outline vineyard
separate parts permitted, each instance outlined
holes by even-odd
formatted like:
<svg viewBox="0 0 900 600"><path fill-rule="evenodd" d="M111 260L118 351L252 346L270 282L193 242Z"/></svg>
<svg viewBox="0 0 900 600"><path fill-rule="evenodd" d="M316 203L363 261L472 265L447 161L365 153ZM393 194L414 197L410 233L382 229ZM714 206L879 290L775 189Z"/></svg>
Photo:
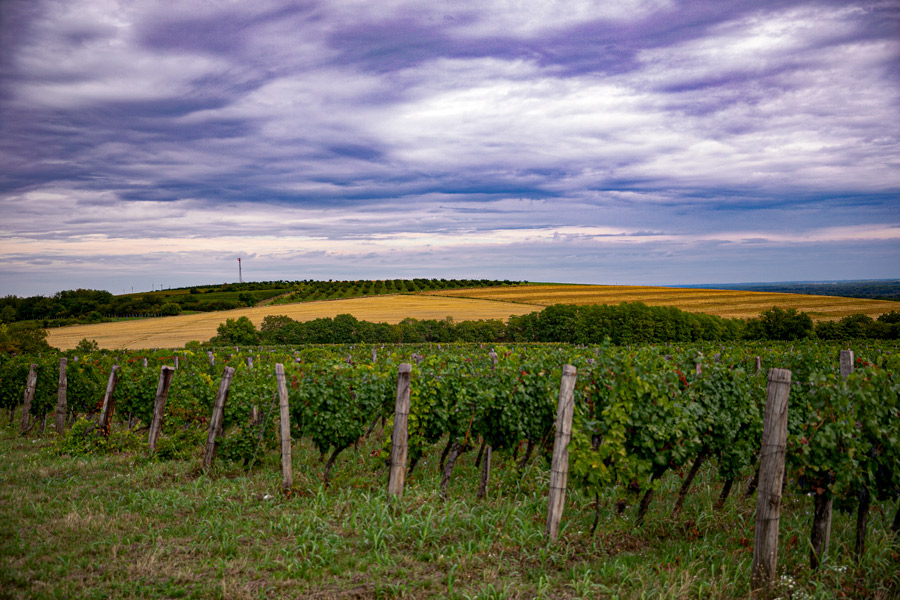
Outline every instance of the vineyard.
<svg viewBox="0 0 900 600"><path fill-rule="evenodd" d="M304 482L320 481L319 494L354 484L341 462L361 463L372 475L362 494L386 494L401 365L410 364L405 477L414 490L423 469L436 474L434 502L511 497L517 503L523 486L546 498L564 365L574 366L574 409L567 463L569 495L556 547L602 538L611 520L638 532L658 526L659 519L675 521L688 538L702 536L695 497L711 498L703 514L717 514L756 497L769 369L790 370L786 441L785 508L806 523L807 533L782 542L808 560L787 559L793 570L818 583L803 592L830 598L847 589L874 597L893 597L900 592L896 544L900 529L900 356L895 342L855 347L853 363L839 364L839 345L769 343L693 344L629 347L546 344L496 345L368 345L289 348L221 348L214 352L189 351L63 353L3 358L0 367L0 404L16 431L29 436L59 431L52 447L64 455L80 456L126 450L158 463L190 461L208 471L223 463L243 472L270 467L285 455L285 438L320 455L320 463L303 464ZM307 491L294 479L289 442L281 497L302 502ZM852 543L829 544L832 519L852 520ZM753 546L753 515L743 517L736 538L743 548ZM720 597L746 597L751 587L749 562L743 561L742 586ZM547 553L554 543L543 539L529 542L531 553ZM868 564L845 575L830 566ZM686 587L703 597L701 582ZM399 512L411 509L407 495ZM804 597L784 588L783 596ZM578 597L572 590L555 595Z"/></svg>

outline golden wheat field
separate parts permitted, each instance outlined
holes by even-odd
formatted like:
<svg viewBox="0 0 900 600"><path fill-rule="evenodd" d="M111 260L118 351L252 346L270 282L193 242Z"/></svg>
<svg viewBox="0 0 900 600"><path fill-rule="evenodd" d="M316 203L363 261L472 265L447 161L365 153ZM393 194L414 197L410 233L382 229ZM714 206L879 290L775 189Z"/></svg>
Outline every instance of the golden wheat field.
<svg viewBox="0 0 900 600"><path fill-rule="evenodd" d="M542 306L557 304L618 304L622 302L641 302L653 306L674 306L685 311L696 312L731 318L751 318L774 306L785 309L792 308L808 313L814 320L836 319L852 314L862 313L874 317L893 310L900 310L900 303L896 302L828 296L739 291L637 286L567 285L528 285L512 287L482 288L432 291L425 294L520 303Z"/></svg>
<svg viewBox="0 0 900 600"><path fill-rule="evenodd" d="M511 316L541 310L543 306L499 302L491 300L413 295L390 295L248 308L224 311L148 319L72 326L48 330L48 344L61 350L72 349L83 339L96 340L102 349L139 349L179 347L192 340L205 341L216 335L218 325L230 318L247 316L258 328L267 315L285 315L296 320L303 321L349 313L363 321L397 323L408 317L419 319L442 319L449 316L455 320L506 319Z"/></svg>

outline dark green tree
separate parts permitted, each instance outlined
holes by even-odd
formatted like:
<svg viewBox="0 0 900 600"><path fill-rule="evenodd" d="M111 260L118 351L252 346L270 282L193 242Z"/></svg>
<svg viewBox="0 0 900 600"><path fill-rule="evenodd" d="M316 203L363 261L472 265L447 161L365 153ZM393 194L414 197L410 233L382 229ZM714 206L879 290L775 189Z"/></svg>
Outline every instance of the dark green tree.
<svg viewBox="0 0 900 600"><path fill-rule="evenodd" d="M258 345L260 337L249 317L243 316L236 319L227 319L225 323L219 325L217 329L218 335L210 341L213 343L243 345Z"/></svg>
<svg viewBox="0 0 900 600"><path fill-rule="evenodd" d="M784 309L773 307L760 314L759 318L748 320L745 335L748 339L771 340L781 340L790 341L815 337L815 332L812 320L810 316L793 308Z"/></svg>

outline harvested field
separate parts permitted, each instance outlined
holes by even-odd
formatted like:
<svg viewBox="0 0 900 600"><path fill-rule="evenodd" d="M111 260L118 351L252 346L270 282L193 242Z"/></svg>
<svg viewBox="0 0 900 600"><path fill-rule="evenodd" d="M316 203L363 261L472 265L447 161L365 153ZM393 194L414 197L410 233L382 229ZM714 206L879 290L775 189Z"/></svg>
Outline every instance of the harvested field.
<svg viewBox="0 0 900 600"><path fill-rule="evenodd" d="M48 342L51 346L64 350L73 348L84 338L96 340L102 349L137 349L179 347L192 340L205 341L216 335L217 327L228 319L246 316L258 327L267 315L285 315L295 320L304 321L350 313L359 319L374 322L397 323L408 317L419 319L442 319L449 316L455 320L506 319L510 316L541 310L542 306L506 303L491 300L413 295L384 296L257 307L170 317L72 326L49 330Z"/></svg>
<svg viewBox="0 0 900 600"><path fill-rule="evenodd" d="M641 302L653 306L674 306L682 310L732 318L751 318L774 306L785 309L792 308L808 313L814 320L827 320L838 319L848 315L862 313L874 318L886 312L900 309L899 302L828 296L739 291L638 286L568 285L527 285L504 288L481 288L434 291L424 294L511 302L531 305L548 306L554 304L618 304L622 302Z"/></svg>

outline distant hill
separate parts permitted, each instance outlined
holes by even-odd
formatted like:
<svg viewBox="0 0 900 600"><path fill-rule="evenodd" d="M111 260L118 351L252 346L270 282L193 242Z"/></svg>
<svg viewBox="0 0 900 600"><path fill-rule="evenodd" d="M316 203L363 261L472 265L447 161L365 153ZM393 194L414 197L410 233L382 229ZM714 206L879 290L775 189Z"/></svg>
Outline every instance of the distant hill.
<svg viewBox="0 0 900 600"><path fill-rule="evenodd" d="M856 298L900 301L900 280L850 280L848 281L792 281L786 282L711 284L676 286L677 287L696 289L712 289L817 295L821 295Z"/></svg>

